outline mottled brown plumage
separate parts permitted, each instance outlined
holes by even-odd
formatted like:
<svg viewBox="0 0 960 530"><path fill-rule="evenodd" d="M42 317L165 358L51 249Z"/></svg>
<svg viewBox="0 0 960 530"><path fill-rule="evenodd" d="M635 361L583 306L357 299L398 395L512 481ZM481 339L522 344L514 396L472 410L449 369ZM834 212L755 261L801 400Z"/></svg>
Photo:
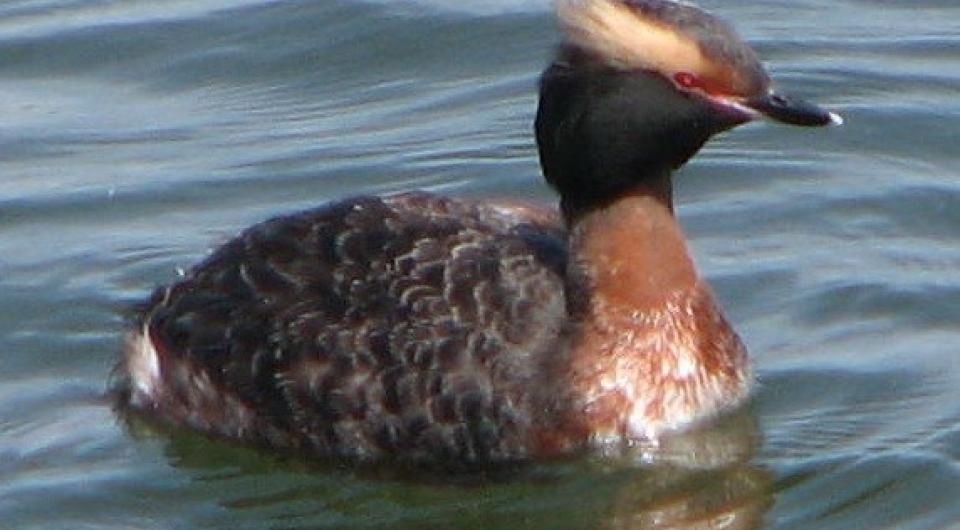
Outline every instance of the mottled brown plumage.
<svg viewBox="0 0 960 530"><path fill-rule="evenodd" d="M405 194L384 199L363 197L255 225L210 256L181 283L156 291L141 324L159 353L161 380L147 392L134 391L130 398L136 405L153 406L167 419L203 430L321 454L367 460L402 452L410 459L476 463L522 457L526 449L518 431L529 428L530 417L516 413L527 399L525 388L536 369L529 361L556 347L564 317L563 276L566 249L555 235L561 229L523 222L506 212L425 194Z"/></svg>

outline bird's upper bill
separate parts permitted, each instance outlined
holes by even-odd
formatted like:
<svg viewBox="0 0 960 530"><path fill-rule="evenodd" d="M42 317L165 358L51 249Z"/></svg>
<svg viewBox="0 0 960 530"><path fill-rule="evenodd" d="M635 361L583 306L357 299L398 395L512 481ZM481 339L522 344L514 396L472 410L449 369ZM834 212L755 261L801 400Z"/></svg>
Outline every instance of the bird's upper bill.
<svg viewBox="0 0 960 530"><path fill-rule="evenodd" d="M740 39L729 25L692 4L673 0L557 0L557 9L561 25L567 36L568 42L611 67L623 70L653 71L671 81L678 90L707 99L717 110L735 122L745 122L765 116L774 120L795 125L816 126L842 123L840 116L798 99L779 95L772 90L770 79L753 50Z"/></svg>

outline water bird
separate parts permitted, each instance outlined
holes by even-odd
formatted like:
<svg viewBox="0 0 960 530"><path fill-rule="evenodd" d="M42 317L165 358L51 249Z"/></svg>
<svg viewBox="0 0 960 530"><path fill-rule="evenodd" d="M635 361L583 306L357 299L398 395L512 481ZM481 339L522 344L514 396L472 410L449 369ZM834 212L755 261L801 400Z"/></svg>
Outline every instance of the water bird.
<svg viewBox="0 0 960 530"><path fill-rule="evenodd" d="M698 275L674 213L671 176L713 135L759 118L803 126L840 124L838 115L777 92L756 55L725 22L690 3L667 0L559 0L556 10L564 38L541 78L535 133L543 176L560 197L558 209L456 199L423 192L349 198L254 225L215 251L175 284L157 289L142 309L116 369L118 396L122 407L215 436L319 457L360 462L392 460L457 467L480 467L653 441L737 408L749 395L753 376L745 348L723 314L708 284Z"/></svg>

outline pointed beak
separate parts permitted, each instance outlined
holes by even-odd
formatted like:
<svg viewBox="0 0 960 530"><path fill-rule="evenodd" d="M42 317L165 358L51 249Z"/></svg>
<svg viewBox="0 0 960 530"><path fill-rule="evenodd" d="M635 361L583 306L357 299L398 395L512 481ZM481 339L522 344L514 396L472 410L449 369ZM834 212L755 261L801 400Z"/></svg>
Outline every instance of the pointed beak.
<svg viewBox="0 0 960 530"><path fill-rule="evenodd" d="M841 125L844 121L842 117L835 113L827 111L818 106L799 99L779 94L772 91L766 94L741 101L743 105L773 120L788 124L803 126L814 126Z"/></svg>

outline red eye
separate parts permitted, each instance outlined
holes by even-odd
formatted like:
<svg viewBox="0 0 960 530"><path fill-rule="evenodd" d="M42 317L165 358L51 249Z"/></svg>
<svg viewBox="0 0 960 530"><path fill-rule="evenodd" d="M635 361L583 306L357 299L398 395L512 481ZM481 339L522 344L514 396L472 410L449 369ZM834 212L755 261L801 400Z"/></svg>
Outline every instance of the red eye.
<svg viewBox="0 0 960 530"><path fill-rule="evenodd" d="M698 88L702 88L702 85L699 79L693 74L686 72L679 72L674 75L674 80L678 86L688 89Z"/></svg>

